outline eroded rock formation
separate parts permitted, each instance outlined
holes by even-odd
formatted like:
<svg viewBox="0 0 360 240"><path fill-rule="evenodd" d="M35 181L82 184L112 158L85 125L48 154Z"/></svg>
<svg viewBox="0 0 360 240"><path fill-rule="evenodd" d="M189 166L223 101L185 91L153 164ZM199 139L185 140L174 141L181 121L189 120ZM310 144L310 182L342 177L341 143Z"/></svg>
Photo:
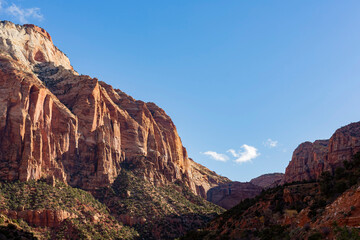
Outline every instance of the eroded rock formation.
<svg viewBox="0 0 360 240"><path fill-rule="evenodd" d="M32 226L51 227L58 227L65 219L78 217L75 213L70 213L64 210L56 210L44 209L42 210L24 210L20 211L8 210L0 210L0 213L5 215L13 219L21 219L25 220L28 224Z"/></svg>
<svg viewBox="0 0 360 240"><path fill-rule="evenodd" d="M264 189L260 187L248 182L244 183L240 182L229 182L210 189L207 193L207 200L216 204L226 209L229 209L236 205L243 200L247 198L252 198L256 196Z"/></svg>
<svg viewBox="0 0 360 240"><path fill-rule="evenodd" d="M329 140L318 140L312 143L310 142L305 142L299 145L295 150L293 154L292 159L286 169L285 176L285 182L301 181L306 180L317 179L323 171L328 171L333 172L337 166L341 166L344 160L351 160L353 155L360 150L360 122L352 123L339 129L333 134Z"/></svg>
<svg viewBox="0 0 360 240"><path fill-rule="evenodd" d="M208 189L229 180L210 171L188 158L186 150L183 146L174 124L165 111L153 103L147 103L136 100L122 92L95 78L77 74L73 69L67 57L53 45L50 35L44 30L33 25L20 26L6 21L0 23L0 180L26 180L54 176L62 181L87 190L93 190L112 183L121 169L121 164L130 164L147 163L142 176L156 186L179 180L191 189L196 194L205 197Z"/></svg>

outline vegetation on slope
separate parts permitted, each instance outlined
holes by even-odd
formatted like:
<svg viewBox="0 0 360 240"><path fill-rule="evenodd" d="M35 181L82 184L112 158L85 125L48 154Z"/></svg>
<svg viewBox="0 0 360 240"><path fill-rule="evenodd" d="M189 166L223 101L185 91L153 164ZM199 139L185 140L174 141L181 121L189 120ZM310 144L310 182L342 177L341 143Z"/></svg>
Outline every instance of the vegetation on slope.
<svg viewBox="0 0 360 240"><path fill-rule="evenodd" d="M122 171L111 187L102 189L97 195L101 202L107 205L116 218L136 227L142 238L149 239L173 239L182 235L189 230L197 228L204 227L206 223L225 210L213 204L200 197L195 195L185 186L179 181L169 185L156 187L152 184L145 180L142 176L141 168L134 168L124 165Z"/></svg>
<svg viewBox="0 0 360 240"><path fill-rule="evenodd" d="M334 173L324 172L318 181L298 182L287 184L263 191L262 194L252 199L246 199L236 206L213 220L205 229L201 229L194 231L188 233L183 239L323 239L330 236L336 236L337 239L360 239L358 230L350 228L337 226L335 223L330 226L317 227L316 222L325 211L325 207L332 203L347 190L358 186L360 178L360 152L354 156L352 161L345 161L342 167L335 169Z"/></svg>
<svg viewBox="0 0 360 240"><path fill-rule="evenodd" d="M1 229L2 233L9 232L8 225L16 223L19 229L23 229L28 232L33 232L39 239L132 239L138 236L137 232L130 228L124 226L111 216L106 206L99 202L89 193L82 190L70 187L57 181L54 187L44 181L29 181L27 182L14 182L10 183L4 182L0 183L0 212L12 217L14 219L0 220L0 223L7 223ZM59 214L64 214L64 219L57 223L56 220L43 217L46 211L51 211L50 215ZM23 219L23 217L27 218L28 224ZM28 217L30 215L39 217ZM51 227L45 227L45 226L54 225Z"/></svg>
<svg viewBox="0 0 360 240"><path fill-rule="evenodd" d="M1 214L0 217L0 239L23 239L34 240L38 239L35 235L31 230L32 230L27 224L27 223L22 220L18 220L10 219L8 217Z"/></svg>

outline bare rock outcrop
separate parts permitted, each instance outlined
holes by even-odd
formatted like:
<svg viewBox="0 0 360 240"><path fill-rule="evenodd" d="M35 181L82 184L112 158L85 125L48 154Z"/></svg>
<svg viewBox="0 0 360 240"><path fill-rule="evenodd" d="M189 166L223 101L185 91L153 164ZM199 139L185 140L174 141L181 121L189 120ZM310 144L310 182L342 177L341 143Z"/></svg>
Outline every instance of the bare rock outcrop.
<svg viewBox="0 0 360 240"><path fill-rule="evenodd" d="M61 66L74 72L69 60L66 55L59 50L54 45L50 36L45 30L32 24L18 25L8 21L0 21L0 52L4 55L8 56L17 62L22 70L32 70L32 67L38 63L45 62L52 62L57 66Z"/></svg>
<svg viewBox="0 0 360 240"><path fill-rule="evenodd" d="M346 225L344 226L359 228L360 226L360 187L352 188L346 191L340 196L332 203L326 206L325 210L321 216L314 224L314 226L331 226L335 222L342 226Z"/></svg>
<svg viewBox="0 0 360 240"><path fill-rule="evenodd" d="M76 218L77 216L76 214L63 210L57 210L44 209L40 210L25 210L21 211L7 210L0 210L0 213L10 217L10 218L15 219L21 219L25 220L28 224L32 226L43 227L57 227L66 219L72 218Z"/></svg>
<svg viewBox="0 0 360 240"><path fill-rule="evenodd" d="M250 183L261 187L265 189L277 186L278 185L283 181L284 175L283 173L272 173L268 174L265 174L255 178L250 181Z"/></svg>
<svg viewBox="0 0 360 240"><path fill-rule="evenodd" d="M217 175L189 159L174 124L169 116L155 104L136 100L126 94L95 78L78 74L73 70L67 57L53 45L51 37L45 30L33 25L22 26L3 21L0 26L0 180L27 180L54 177L68 184L88 190L93 190L110 185L121 171L121 164L129 164L143 169L143 178L157 186L165 185L171 182L180 181L198 195L205 197L208 189L229 180Z"/></svg>
<svg viewBox="0 0 360 240"><path fill-rule="evenodd" d="M260 187L248 182L244 183L240 182L227 182L229 183L222 184L216 187L210 189L207 193L207 200L216 204L226 209L229 209L236 205L246 198L252 198L258 195L264 189Z"/></svg>
<svg viewBox="0 0 360 240"><path fill-rule="evenodd" d="M0 178L3 180L20 180L25 181L31 179L38 179L42 177L53 176L65 182L66 181L70 164L76 157L78 142L77 117L73 114L32 74L20 71L11 67L17 63L10 59L1 55L0 60L0 152Z"/></svg>
<svg viewBox="0 0 360 240"><path fill-rule="evenodd" d="M336 131L329 140L318 140L312 143L310 142L305 142L299 145L295 150L293 154L292 159L286 169L284 182L288 182L310 180L317 179L323 171L328 171L333 172L335 168L341 166L344 160L351 160L353 155L360 150L360 122L352 123L337 130Z"/></svg>

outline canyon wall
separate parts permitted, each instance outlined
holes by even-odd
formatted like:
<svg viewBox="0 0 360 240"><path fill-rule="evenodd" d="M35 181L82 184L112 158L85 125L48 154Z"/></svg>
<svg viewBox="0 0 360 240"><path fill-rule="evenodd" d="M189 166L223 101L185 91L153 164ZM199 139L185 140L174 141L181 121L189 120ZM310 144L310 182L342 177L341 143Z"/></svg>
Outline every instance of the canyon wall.
<svg viewBox="0 0 360 240"><path fill-rule="evenodd" d="M329 140L318 140L312 143L310 142L305 142L299 145L295 150L293 154L292 159L286 169L284 182L288 182L310 180L317 179L323 171L328 171L333 172L337 167L342 166L344 160L351 160L353 155L360 150L360 122L356 122L345 126L335 131Z"/></svg>
<svg viewBox="0 0 360 240"><path fill-rule="evenodd" d="M147 103L134 99L123 92L95 78L77 74L73 69L68 58L53 45L51 37L45 30L33 25L17 25L4 21L0 23L0 170L0 180L25 180L45 178L52 176L71 185L88 190L93 190L111 184L120 172L122 163L142 169L143 178L156 186L161 186L171 182L180 181L198 195L205 197L208 189L229 180L220 176L189 159L174 124L165 111L153 103Z"/></svg>

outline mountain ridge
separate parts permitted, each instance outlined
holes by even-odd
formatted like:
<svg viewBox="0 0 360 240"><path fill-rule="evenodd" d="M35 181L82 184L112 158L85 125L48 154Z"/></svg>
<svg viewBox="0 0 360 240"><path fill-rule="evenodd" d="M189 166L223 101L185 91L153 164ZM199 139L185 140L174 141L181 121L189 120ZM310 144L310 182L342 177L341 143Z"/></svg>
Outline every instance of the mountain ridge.
<svg viewBox="0 0 360 240"><path fill-rule="evenodd" d="M3 106L9 105L5 101L15 102L28 101L29 106L24 102L18 107L27 109L29 115L18 113L21 117L17 122L25 122L19 126L22 132L26 131L26 123L25 119L30 117L30 122L41 126L33 126L32 132L42 131L46 128L53 129L51 123L40 119L49 120L53 113L46 113L47 109L52 110L53 102L69 116L72 126L66 136L67 142L62 149L50 150L38 158L53 163L58 172L53 174L64 182L68 181L74 185L90 190L92 185L110 184L118 173L119 163L140 156L148 156L153 162L156 169L166 171L163 176L156 176L152 173L147 173L150 181L157 181L164 185L167 180L171 182L182 178L195 194L204 194L211 184L207 183L202 187L200 180L195 183L190 180L195 170L190 170L193 162L189 160L186 150L182 145L174 124L164 111L153 103L146 103L136 100L119 90L114 90L110 85L84 75L78 75L73 69L65 55L52 45L51 37L46 31L34 25L16 25L9 22L1 22L1 51L5 57L1 61L19 69L26 65L27 74L23 74L23 78L31 76L32 82L28 84L27 92L14 89L7 90L21 92L21 98L14 99L9 96L2 99ZM19 179L39 179L41 175L41 169L28 165L28 169L20 171ZM78 159L80 166L80 174L90 182L82 182L70 173L76 166L69 162L69 158ZM3 112L2 118L10 119L6 114L15 109L7 107ZM50 159L59 158L65 158L63 163L57 164ZM42 143L49 141L49 136L39 135ZM97 164L89 169L88 163L97 158ZM95 149L104 149L102 153L89 154ZM35 56L39 51L44 57L39 59ZM45 145L39 144L38 150L45 150ZM7 125L0 129L4 132L8 131ZM2 79L11 78L3 73ZM70 156L59 157L64 153ZM6 73L17 75L14 71ZM37 158L33 153L28 155ZM81 167L83 161L88 162ZM56 56L61 56L58 62ZM65 128L58 130L66 132ZM25 138L24 132L20 137ZM19 42L18 35L22 36ZM3 85L11 85L7 82ZM33 147L38 143L32 143ZM222 181L228 181L224 177ZM23 144L27 141L22 140Z"/></svg>
<svg viewBox="0 0 360 240"><path fill-rule="evenodd" d="M301 144L294 150L293 157L283 177L278 186L268 188L253 198L244 199L229 210L212 220L205 228L190 232L181 239L360 239L359 224L360 214L358 210L360 206L359 196L360 190L360 153L359 149L360 133L360 122L356 122L337 129L329 140L318 140L314 142L305 142Z"/></svg>
<svg viewBox="0 0 360 240"><path fill-rule="evenodd" d="M285 173L284 182L288 182L318 179L323 171L329 171L333 173L337 167L342 166L342 162L347 159L351 159L352 156L360 150L360 122L355 122L339 128L333 134L328 140L317 140L313 142L306 142L302 143L295 149L291 160L286 169Z"/></svg>
<svg viewBox="0 0 360 240"><path fill-rule="evenodd" d="M205 200L208 189L230 180L217 174L189 158L178 134L175 125L165 111L153 103L136 100L123 92L95 78L78 74L72 67L68 58L54 45L50 36L45 30L34 25L17 25L3 20L0 25L0 133L0 180L13 182L42 181L59 181L72 187L80 188L90 192L109 208L121 212L110 212L119 222L123 222L135 228L148 239L172 239L195 227L201 227L212 218L225 210ZM120 184L122 190L118 192L119 178L127 182L132 180L134 184ZM148 212L142 212L142 206L147 206ZM170 223L168 231L161 231ZM179 225L182 221L187 224Z"/></svg>

